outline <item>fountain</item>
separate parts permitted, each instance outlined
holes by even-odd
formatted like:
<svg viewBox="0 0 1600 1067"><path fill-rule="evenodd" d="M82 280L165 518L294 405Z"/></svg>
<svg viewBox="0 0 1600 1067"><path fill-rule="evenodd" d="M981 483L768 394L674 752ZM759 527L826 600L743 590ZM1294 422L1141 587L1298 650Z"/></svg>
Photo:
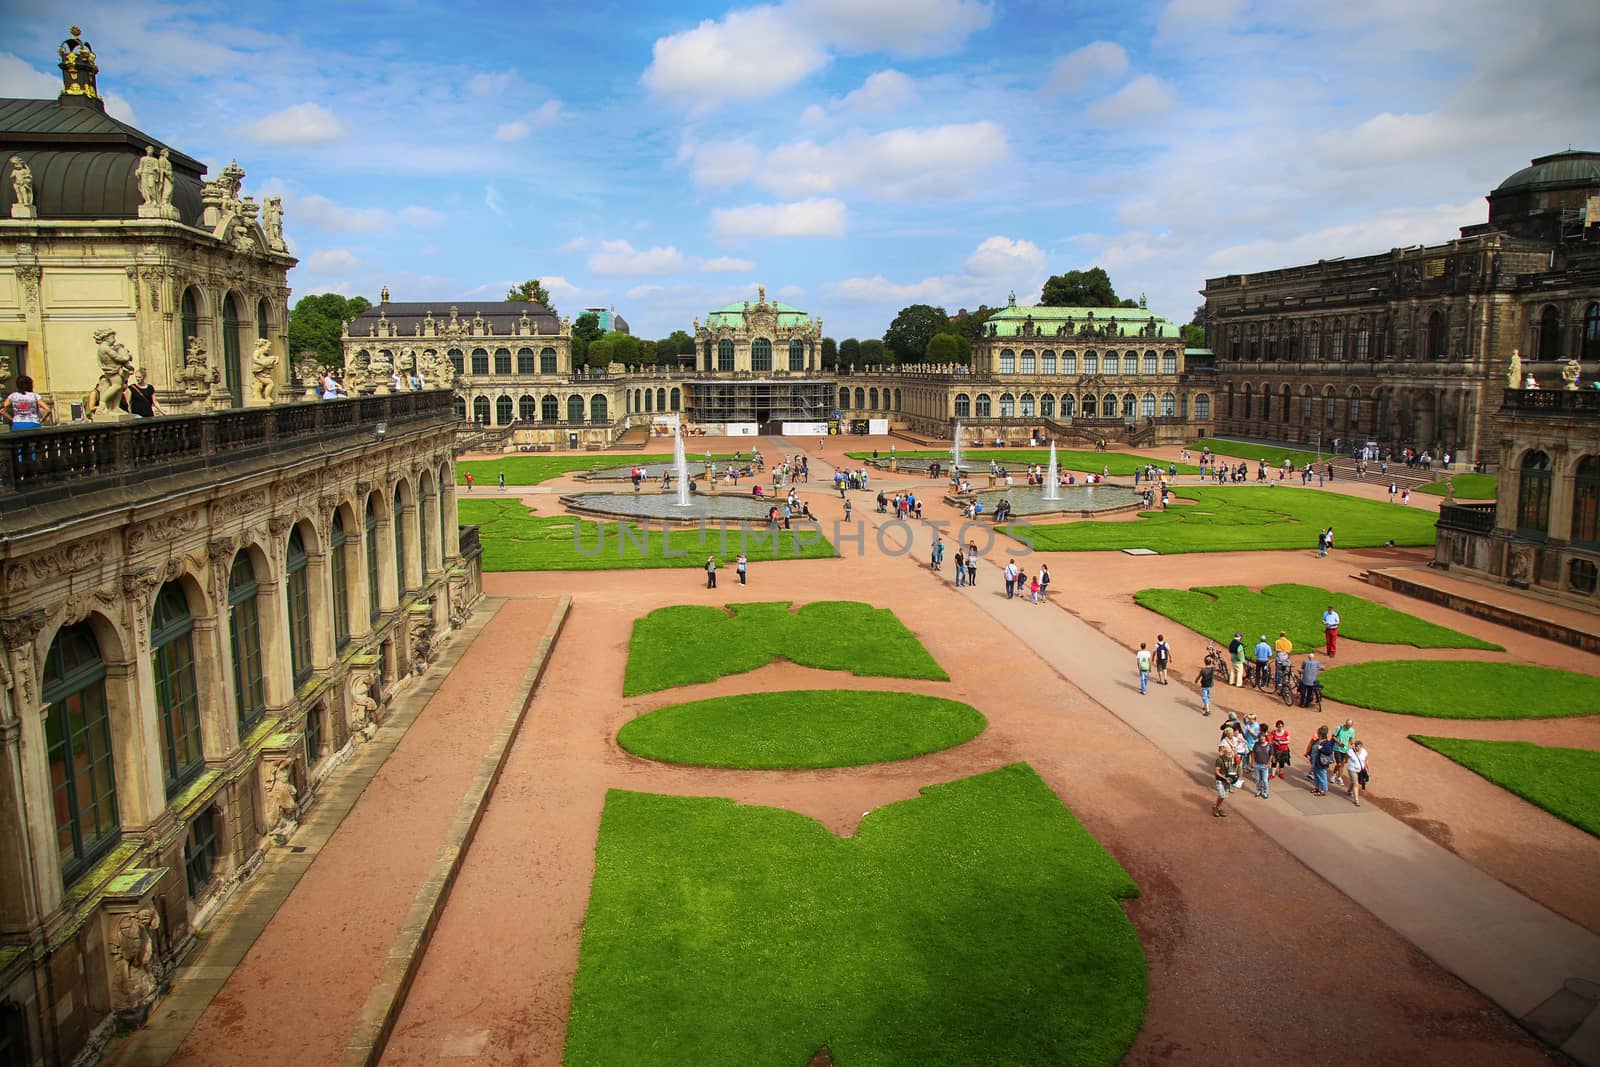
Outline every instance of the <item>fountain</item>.
<svg viewBox="0 0 1600 1067"><path fill-rule="evenodd" d="M1043 496L1046 501L1056 501L1060 500L1059 491L1059 470L1058 466L1055 439L1051 438L1049 460Z"/></svg>
<svg viewBox="0 0 1600 1067"><path fill-rule="evenodd" d="M711 493L690 495L690 478L680 425L674 436L673 476L676 482L675 493L584 493L561 496L561 503L571 512L587 516L636 520L641 519L673 523L695 523L705 519L764 523L774 498ZM591 472L585 480L613 480L626 474L628 468L606 468ZM714 478L716 473L707 452L707 477Z"/></svg>
<svg viewBox="0 0 1600 1067"><path fill-rule="evenodd" d="M961 442L962 432L961 424L958 419L955 424L955 428L953 445L950 453L951 457L951 468L953 474L958 474L962 469Z"/></svg>
<svg viewBox="0 0 1600 1067"><path fill-rule="evenodd" d="M682 433L681 423L675 428L674 441L674 467L676 479L677 507L686 508L690 506L690 496L688 472Z"/></svg>

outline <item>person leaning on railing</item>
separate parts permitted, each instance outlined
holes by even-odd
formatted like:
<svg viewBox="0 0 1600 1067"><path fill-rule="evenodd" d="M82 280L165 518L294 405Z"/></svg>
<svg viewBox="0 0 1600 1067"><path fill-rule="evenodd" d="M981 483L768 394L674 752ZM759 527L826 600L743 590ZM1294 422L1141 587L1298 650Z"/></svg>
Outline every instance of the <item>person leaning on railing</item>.
<svg viewBox="0 0 1600 1067"><path fill-rule="evenodd" d="M17 381L17 388L0 403L0 413L9 423L12 430L17 431L39 428L43 419L52 416L52 405L33 390L33 382L30 376L20 375Z"/></svg>

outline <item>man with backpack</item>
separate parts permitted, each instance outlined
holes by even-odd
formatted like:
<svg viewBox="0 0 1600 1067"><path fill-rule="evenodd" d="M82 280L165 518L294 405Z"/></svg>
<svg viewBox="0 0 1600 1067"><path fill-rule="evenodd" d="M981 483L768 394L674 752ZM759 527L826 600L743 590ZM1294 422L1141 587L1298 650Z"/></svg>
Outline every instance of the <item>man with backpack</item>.
<svg viewBox="0 0 1600 1067"><path fill-rule="evenodd" d="M1156 679L1160 685L1168 685L1167 671L1170 661L1171 650L1163 635L1158 633L1154 653L1154 659Z"/></svg>
<svg viewBox="0 0 1600 1067"><path fill-rule="evenodd" d="M1243 641L1242 632L1236 632L1228 646L1229 660L1230 684L1235 687L1241 687L1243 682L1245 655L1245 646Z"/></svg>
<svg viewBox="0 0 1600 1067"><path fill-rule="evenodd" d="M1335 758L1335 744L1331 738L1328 725L1320 725L1315 736L1308 745L1305 755L1311 765L1311 771L1307 776L1314 784L1313 796L1321 797L1326 795L1330 770Z"/></svg>

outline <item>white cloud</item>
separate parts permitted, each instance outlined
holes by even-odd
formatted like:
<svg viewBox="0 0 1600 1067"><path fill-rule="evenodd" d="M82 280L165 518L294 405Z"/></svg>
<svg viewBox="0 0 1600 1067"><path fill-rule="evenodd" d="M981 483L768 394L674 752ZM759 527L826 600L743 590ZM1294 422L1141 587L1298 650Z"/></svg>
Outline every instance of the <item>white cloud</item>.
<svg viewBox="0 0 1600 1067"><path fill-rule="evenodd" d="M664 287L657 284L644 284L633 287L626 291L627 298L636 301L643 300L660 293L664 291Z"/></svg>
<svg viewBox="0 0 1600 1067"><path fill-rule="evenodd" d="M500 193L491 185L485 185L485 205L497 215L504 215L504 200Z"/></svg>
<svg viewBox="0 0 1600 1067"><path fill-rule="evenodd" d="M825 121L827 117L826 111L819 105L814 104L806 107L800 117L800 123L807 125L817 125Z"/></svg>
<svg viewBox="0 0 1600 1067"><path fill-rule="evenodd" d="M993 18L993 5L972 0L797 0L790 5L798 23L813 30L840 50L857 53L884 51L899 55L921 56L943 53L958 47L969 35L988 26Z"/></svg>
<svg viewBox="0 0 1600 1067"><path fill-rule="evenodd" d="M874 135L855 133L825 145L806 140L779 146L769 154L758 180L782 196L797 196L860 188L879 199L960 198L973 195L982 189L981 176L1010 156L1005 131L996 123L988 120L974 123L890 130Z"/></svg>
<svg viewBox="0 0 1600 1067"><path fill-rule="evenodd" d="M828 57L820 41L795 31L793 21L780 7L764 6L730 12L721 20L704 20L696 28L655 40L652 62L640 79L648 90L702 109L729 100L762 98L793 84L825 65Z"/></svg>
<svg viewBox="0 0 1600 1067"><path fill-rule="evenodd" d="M1038 271L1044 267L1046 257L1043 251L1031 242L1023 239L1010 239L1003 236L991 236L983 241L965 262L968 274L979 277L1012 277L1019 269Z"/></svg>
<svg viewBox="0 0 1600 1067"><path fill-rule="evenodd" d="M358 233L378 232L389 228L394 221L388 212L377 208L349 208L318 194L286 197L285 222L290 225L304 222L327 231Z"/></svg>
<svg viewBox="0 0 1600 1067"><path fill-rule="evenodd" d="M802 299L805 295L805 289L796 285L785 285L777 290L776 295L785 301L794 302Z"/></svg>
<svg viewBox="0 0 1600 1067"><path fill-rule="evenodd" d="M712 232L720 239L787 237L839 237L845 233L846 208L842 200L812 198L800 202L747 205L733 208L717 209L712 212Z"/></svg>
<svg viewBox="0 0 1600 1067"><path fill-rule="evenodd" d="M907 106L918 98L916 85L912 78L895 69L887 69L870 75L860 87L846 95L840 102L843 108L864 113L878 113L891 111Z"/></svg>
<svg viewBox="0 0 1600 1067"><path fill-rule="evenodd" d="M693 148L691 175L696 185L702 188L721 189L733 186L749 178L758 168L760 161L760 151L753 145L741 139L699 145Z"/></svg>
<svg viewBox="0 0 1600 1067"><path fill-rule="evenodd" d="M519 119L497 125L494 136L497 141L508 142L523 140L530 135L532 128L528 122Z"/></svg>
<svg viewBox="0 0 1600 1067"><path fill-rule="evenodd" d="M311 273L321 274L348 271L358 266L361 261L347 249L337 248L315 252L302 261L301 267Z"/></svg>
<svg viewBox="0 0 1600 1067"><path fill-rule="evenodd" d="M1154 76L1146 74L1139 76L1108 96L1097 101L1084 109L1085 118L1098 125L1115 125L1153 120L1169 112L1178 105L1177 94L1169 84Z"/></svg>
<svg viewBox="0 0 1600 1067"><path fill-rule="evenodd" d="M557 120L560 116L562 105L559 100L551 99L542 104L539 108L525 116L499 125L494 134L496 140L504 142L520 141L529 136L534 129L549 125Z"/></svg>
<svg viewBox="0 0 1600 1067"><path fill-rule="evenodd" d="M597 250L588 257L588 269L595 274L602 276L632 277L672 273L683 269L685 259L676 247L671 246L637 250L626 240L600 242Z"/></svg>
<svg viewBox="0 0 1600 1067"><path fill-rule="evenodd" d="M55 99L60 92L61 82L59 75L53 75L38 71L19 57L10 53L0 52L0 97L27 99ZM105 92L102 88L102 97L109 115L131 125L138 125L131 106L125 97L113 92Z"/></svg>
<svg viewBox="0 0 1600 1067"><path fill-rule="evenodd" d="M1176 44L1191 39L1197 34L1221 32L1247 7L1248 0L1171 0L1158 17L1155 41L1159 44Z"/></svg>
<svg viewBox="0 0 1600 1067"><path fill-rule="evenodd" d="M484 95L492 93L503 93L510 89L516 79L516 72L511 70L491 73L481 73L471 78L467 83L468 90L475 95Z"/></svg>
<svg viewBox="0 0 1600 1067"><path fill-rule="evenodd" d="M590 238L579 236L571 239L558 247L558 251L565 253L571 253L586 250L591 244Z"/></svg>
<svg viewBox="0 0 1600 1067"><path fill-rule="evenodd" d="M1447 239L1461 226L1484 221L1487 211L1481 196L1464 202L1427 205L1421 208L1385 211L1378 214L1309 231L1264 236L1254 240L1216 249L1204 258L1206 264L1223 273L1242 270L1259 271L1339 256L1369 255L1420 242L1435 242Z"/></svg>
<svg viewBox="0 0 1600 1067"><path fill-rule="evenodd" d="M1030 300L1039 290L1045 275L1045 256L1042 250L1028 240L991 236L980 243L967 259L963 273L932 276L910 282L894 282L880 274L867 277L853 277L823 287L826 295L842 301L865 303L904 303L923 302L955 308L983 303L998 303L1008 289L1018 290L1022 301Z"/></svg>
<svg viewBox="0 0 1600 1067"><path fill-rule="evenodd" d="M332 111L321 105L307 102L291 106L260 119L245 128L245 135L257 141L279 144L309 144L322 143L336 139L344 133L344 127Z"/></svg>
<svg viewBox="0 0 1600 1067"><path fill-rule="evenodd" d="M1127 53L1119 44L1107 41L1096 41L1079 48L1056 61L1044 87L1046 91L1072 94L1093 86L1102 79L1119 76L1126 72L1129 63Z"/></svg>
<svg viewBox="0 0 1600 1067"><path fill-rule="evenodd" d="M553 300L558 298L563 300L576 299L582 291L563 276L556 275L542 277L541 282Z"/></svg>
<svg viewBox="0 0 1600 1067"><path fill-rule="evenodd" d="M700 261L699 270L704 273L725 272L740 272L752 270L754 266L754 262L750 260L731 257L718 257Z"/></svg>
<svg viewBox="0 0 1600 1067"><path fill-rule="evenodd" d="M398 213L399 220L412 225L434 225L443 221L445 217L442 213L432 209L418 205L408 205Z"/></svg>

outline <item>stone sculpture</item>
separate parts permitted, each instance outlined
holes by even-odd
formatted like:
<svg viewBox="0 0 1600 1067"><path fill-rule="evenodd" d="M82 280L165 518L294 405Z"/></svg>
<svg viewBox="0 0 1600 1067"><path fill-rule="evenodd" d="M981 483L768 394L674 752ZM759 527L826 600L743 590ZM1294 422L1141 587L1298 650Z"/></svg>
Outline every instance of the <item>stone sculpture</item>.
<svg viewBox="0 0 1600 1067"><path fill-rule="evenodd" d="M1507 389L1517 389L1521 387L1522 373L1522 363L1519 350L1514 348L1509 358L1507 376Z"/></svg>
<svg viewBox="0 0 1600 1067"><path fill-rule="evenodd" d="M135 177L142 201L138 209L138 217L143 218L176 219L179 215L172 203L174 188L173 170L169 149L163 148L158 155L155 146L149 145L136 166Z"/></svg>
<svg viewBox="0 0 1600 1067"><path fill-rule="evenodd" d="M160 928L159 918L153 908L143 907L137 911L124 914L114 921L110 947L114 963L113 986L114 1009L122 1014L141 1017L155 997L158 989L158 967L155 951L154 932Z"/></svg>
<svg viewBox="0 0 1600 1067"><path fill-rule="evenodd" d="M97 345L97 358L100 368L100 377L95 386L84 398L85 414L91 416L104 405L119 409L126 385L134 370L134 357L126 347L117 342L115 331L107 328L95 331L93 338Z"/></svg>
<svg viewBox="0 0 1600 1067"><path fill-rule="evenodd" d="M267 241L268 248L273 251L280 252L286 251L286 243L283 235L282 218L282 204L281 197L268 197L263 200L262 217L262 225Z"/></svg>
<svg viewBox="0 0 1600 1067"><path fill-rule="evenodd" d="M218 376L209 364L209 356L204 343L199 337L191 337L184 358L184 367L179 376L186 395L191 401L204 402L209 395L211 386Z"/></svg>
<svg viewBox="0 0 1600 1067"><path fill-rule="evenodd" d="M278 358L271 352L271 341L265 338L256 339L252 356L252 374L255 399L261 402L271 404L275 390L273 372L278 363Z"/></svg>
<svg viewBox="0 0 1600 1067"><path fill-rule="evenodd" d="M20 156L14 155L9 158L14 195L14 201L11 211L12 218L37 218L37 212L34 197L31 169Z"/></svg>
<svg viewBox="0 0 1600 1067"><path fill-rule="evenodd" d="M347 712L347 722L351 733L359 732L369 738L375 726L374 722L379 704L372 694L372 677L365 673L353 674L350 683L350 691Z"/></svg>
<svg viewBox="0 0 1600 1067"><path fill-rule="evenodd" d="M367 381L376 387L377 394L385 394L391 391L391 380L394 374L393 357L387 350L380 349L369 357L366 373Z"/></svg>
<svg viewBox="0 0 1600 1067"><path fill-rule="evenodd" d="M414 673L421 674L426 670L432 653L432 639L434 628L432 613L425 614L419 613L410 619L409 636L411 644L411 665Z"/></svg>
<svg viewBox="0 0 1600 1067"><path fill-rule="evenodd" d="M298 825L299 806L298 801L298 792L293 780L293 762L285 760L276 764L273 768L266 788L267 814L273 825L269 831L280 844Z"/></svg>
<svg viewBox="0 0 1600 1067"><path fill-rule="evenodd" d="M1566 361L1563 366L1562 373L1565 391L1576 391L1580 388L1581 362L1574 358Z"/></svg>

